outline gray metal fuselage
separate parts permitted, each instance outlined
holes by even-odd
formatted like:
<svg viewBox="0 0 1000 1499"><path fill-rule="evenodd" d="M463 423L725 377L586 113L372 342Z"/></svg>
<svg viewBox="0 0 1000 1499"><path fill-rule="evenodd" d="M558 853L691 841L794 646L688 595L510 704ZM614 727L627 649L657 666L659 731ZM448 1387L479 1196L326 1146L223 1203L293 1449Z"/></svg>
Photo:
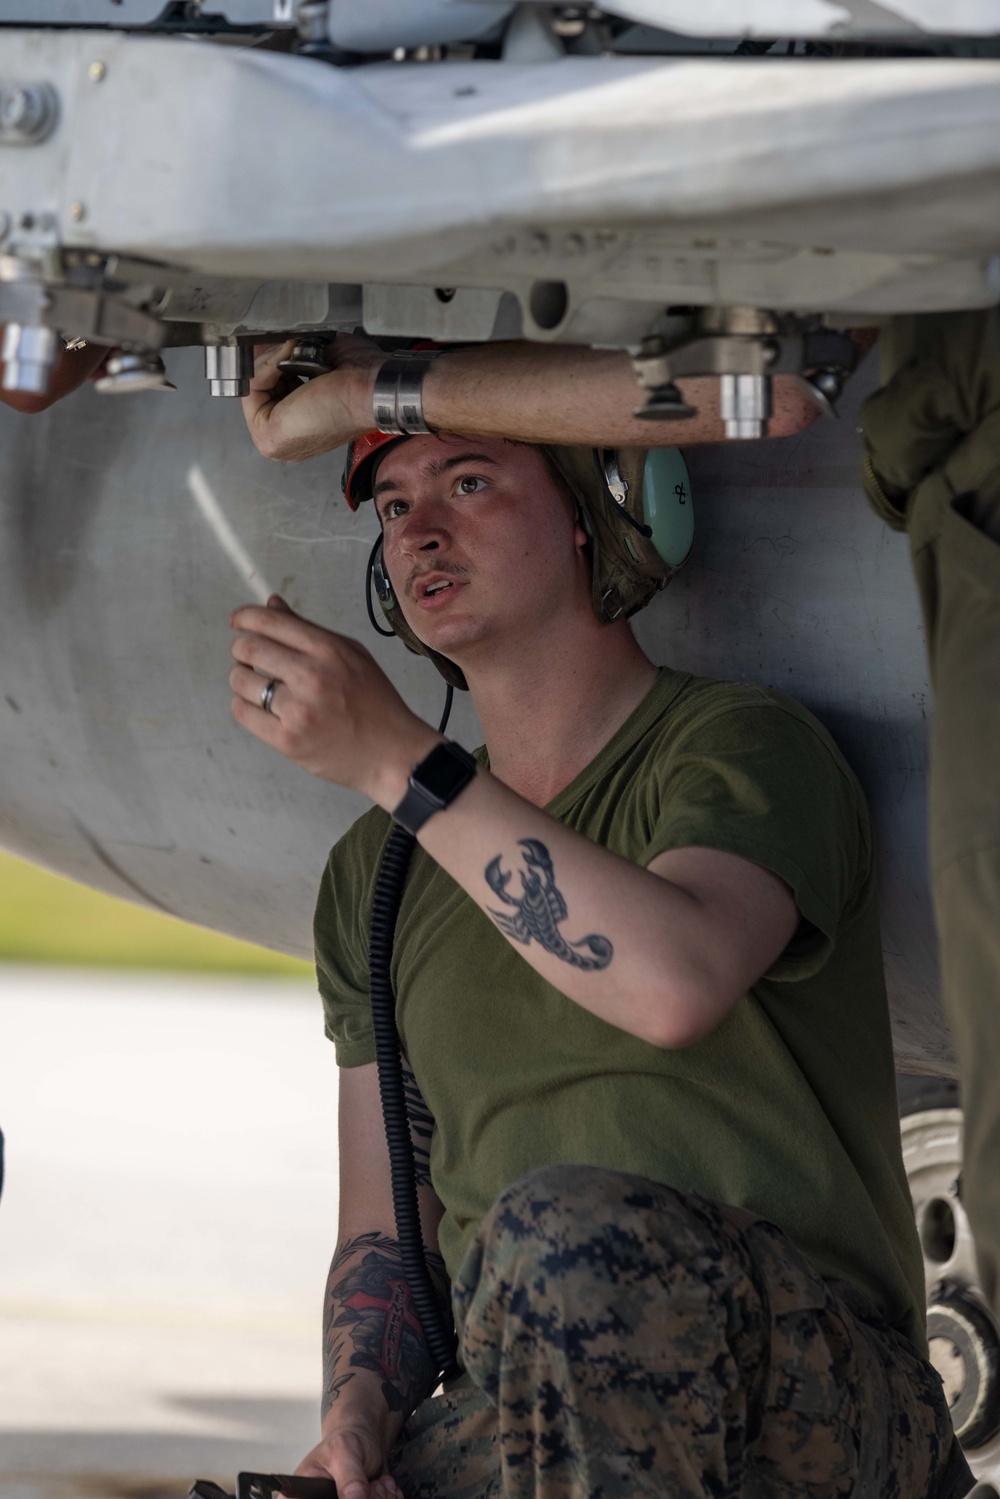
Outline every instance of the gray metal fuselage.
<svg viewBox="0 0 1000 1499"><path fill-rule="evenodd" d="M316 886L328 849L366 805L361 798L310 778L237 728L229 718L227 614L237 604L279 588L295 607L321 623L363 639L419 714L436 721L444 687L429 663L371 634L363 601L364 567L376 522L370 506L352 516L340 496L341 453L293 467L266 463L252 450L237 403L206 400L195 350L167 354L180 393L107 401L88 389L32 420L0 409L0 596L3 600L3 682L0 691L0 841L17 852L108 891L275 948L307 956ZM925 745L930 696L907 544L877 521L860 495L856 409L872 368L847 388L841 421L818 423L799 438L689 449L697 521L695 551L689 565L634 623L652 659L702 673L775 685L801 699L827 724L861 777L875 813L880 854L886 960L898 1062L903 1069L950 1073L953 1064L938 1002L925 850ZM479 734L470 702L460 693L452 731L470 746Z"/></svg>

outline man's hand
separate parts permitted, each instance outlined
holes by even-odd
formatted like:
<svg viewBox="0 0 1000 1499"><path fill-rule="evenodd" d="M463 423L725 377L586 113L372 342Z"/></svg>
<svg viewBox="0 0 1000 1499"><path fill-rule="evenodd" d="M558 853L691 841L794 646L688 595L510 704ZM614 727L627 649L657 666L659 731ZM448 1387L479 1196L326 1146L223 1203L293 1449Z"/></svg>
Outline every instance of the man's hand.
<svg viewBox="0 0 1000 1499"><path fill-rule="evenodd" d="M258 346L250 394L243 401L243 410L253 442L262 455L276 460L298 462L334 449L373 427L372 397L375 375L387 356L366 337L339 333L330 348L331 372L300 384L277 367L280 361L290 356L294 343Z"/></svg>
<svg viewBox="0 0 1000 1499"><path fill-rule="evenodd" d="M387 1470L385 1453L381 1442L364 1426L334 1429L309 1453L296 1470L298 1477L331 1477L336 1483L339 1499L403 1499L401 1491Z"/></svg>
<svg viewBox="0 0 1000 1499"><path fill-rule="evenodd" d="M966 445L960 477L955 480L973 491L997 465L1000 424L1000 318L994 308L980 312L953 312L893 318L883 333L883 386L863 404L861 416L866 452L864 483L868 497L882 518L897 529L905 525L911 497L924 478L938 470L945 470L951 455ZM992 506L971 502L965 517L1000 540L1000 527Z"/></svg>
<svg viewBox="0 0 1000 1499"><path fill-rule="evenodd" d="M305 620L275 594L265 607L245 606L233 612L229 623L239 632L230 649L237 663L230 675L233 717L247 730L317 777L361 792L390 811L403 796L410 768L425 756L442 737L412 712L366 649L357 642ZM261 693L271 679L277 681L269 712L262 708Z"/></svg>

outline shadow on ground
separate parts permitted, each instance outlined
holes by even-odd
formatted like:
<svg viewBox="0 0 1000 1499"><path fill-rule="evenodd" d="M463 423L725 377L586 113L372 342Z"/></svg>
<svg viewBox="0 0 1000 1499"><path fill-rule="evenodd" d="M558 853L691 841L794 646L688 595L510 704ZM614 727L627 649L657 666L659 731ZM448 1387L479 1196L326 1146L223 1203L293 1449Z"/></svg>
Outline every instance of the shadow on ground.
<svg viewBox="0 0 1000 1499"><path fill-rule="evenodd" d="M318 1413L313 1401L290 1399L195 1397L177 1396L167 1402L172 1410L192 1416L200 1427L210 1423L230 1430L226 1433L92 1430L85 1432L61 1430L4 1431L0 1440L0 1491L5 1499L184 1499L194 1478L211 1478L233 1493L237 1471L245 1470L290 1472L318 1438Z"/></svg>

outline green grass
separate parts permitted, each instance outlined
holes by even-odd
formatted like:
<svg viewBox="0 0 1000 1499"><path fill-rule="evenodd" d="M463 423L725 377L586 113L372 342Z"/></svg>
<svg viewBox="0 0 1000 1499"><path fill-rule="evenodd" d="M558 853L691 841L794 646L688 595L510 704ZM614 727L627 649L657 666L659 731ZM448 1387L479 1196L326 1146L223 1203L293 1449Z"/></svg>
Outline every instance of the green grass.
<svg viewBox="0 0 1000 1499"><path fill-rule="evenodd" d="M309 964L122 901L46 871L0 851L0 962L239 973L309 977L313 971Z"/></svg>

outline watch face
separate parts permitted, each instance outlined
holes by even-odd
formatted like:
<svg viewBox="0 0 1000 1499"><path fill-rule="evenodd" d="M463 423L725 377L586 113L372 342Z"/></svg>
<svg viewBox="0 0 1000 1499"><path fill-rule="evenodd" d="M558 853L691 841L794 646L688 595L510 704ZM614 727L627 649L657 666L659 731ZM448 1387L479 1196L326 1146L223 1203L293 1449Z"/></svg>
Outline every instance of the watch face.
<svg viewBox="0 0 1000 1499"><path fill-rule="evenodd" d="M475 765L465 753L450 744L437 745L414 772L413 778L417 785L445 805L468 781L475 772Z"/></svg>

